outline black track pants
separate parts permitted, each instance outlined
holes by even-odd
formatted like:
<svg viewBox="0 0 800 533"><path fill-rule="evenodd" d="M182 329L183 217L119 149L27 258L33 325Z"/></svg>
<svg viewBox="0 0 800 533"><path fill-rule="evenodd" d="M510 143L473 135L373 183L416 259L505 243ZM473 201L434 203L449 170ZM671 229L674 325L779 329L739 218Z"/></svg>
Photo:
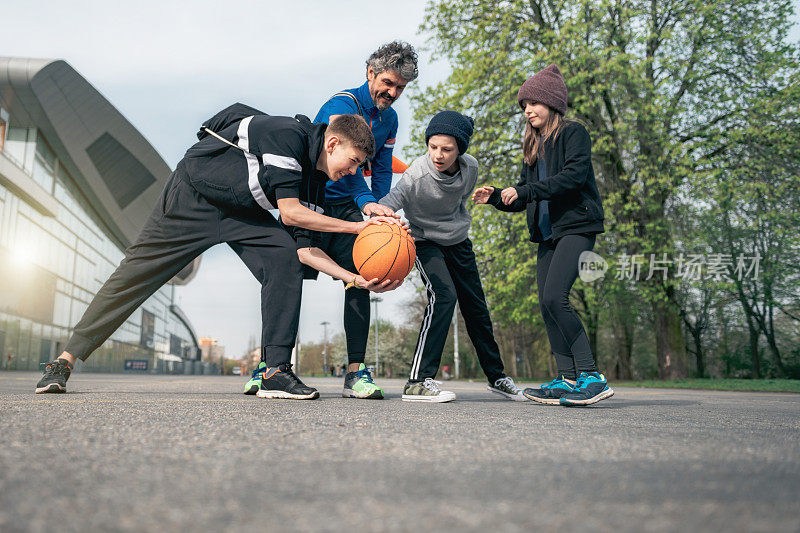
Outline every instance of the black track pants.
<svg viewBox="0 0 800 533"><path fill-rule="evenodd" d="M580 253L593 249L597 236L593 234L563 235L556 244L551 241L542 242L538 244L537 282L540 307L553 354L555 358L559 373L570 379L576 379L576 372L589 372L598 370L585 331L578 315L569 302L569 294L578 274Z"/></svg>
<svg viewBox="0 0 800 533"><path fill-rule="evenodd" d="M412 363L410 381L419 381L436 376L457 301L465 321L467 332L476 350L480 364L490 383L505 376L498 346L494 338L490 315L486 304L471 242L467 239L453 246L442 246L429 241L417 241L416 246L417 254L416 265L426 286L428 301Z"/></svg>
<svg viewBox="0 0 800 533"><path fill-rule="evenodd" d="M225 242L233 249L261 284L262 318L262 357L271 366L289 362L297 333L302 287L302 271L294 241L271 214L262 210L233 211L212 205L190 185L181 163L169 179L159 200L136 241L125 251L125 258L99 291L74 329L65 351L84 360L98 347L150 296L204 251L214 245Z"/></svg>
<svg viewBox="0 0 800 533"><path fill-rule="evenodd" d="M352 288L345 291L343 316L349 364L363 363L369 334L370 316L370 306L369 291L365 289ZM328 255L340 266L354 273L358 273L353 261L353 248L357 235L345 233L327 233L322 236L321 249ZM325 215L342 220L359 222L363 221L364 217L353 200L345 203L326 205Z"/></svg>

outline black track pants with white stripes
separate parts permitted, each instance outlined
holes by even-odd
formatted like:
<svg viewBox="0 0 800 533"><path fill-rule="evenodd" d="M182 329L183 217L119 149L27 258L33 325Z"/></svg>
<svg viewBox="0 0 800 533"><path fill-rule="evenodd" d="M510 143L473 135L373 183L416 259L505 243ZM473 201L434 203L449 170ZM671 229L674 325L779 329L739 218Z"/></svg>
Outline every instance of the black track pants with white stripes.
<svg viewBox="0 0 800 533"><path fill-rule="evenodd" d="M444 246L428 241L417 241L416 246L417 256L416 265L426 286L428 301L412 363L410 381L419 381L436 376L457 301L465 322L467 332L476 350L480 364L490 383L505 376L498 346L495 340L489 311L486 304L471 242L466 240L451 246Z"/></svg>
<svg viewBox="0 0 800 533"><path fill-rule="evenodd" d="M183 166L179 163L135 243L126 250L123 261L98 292L74 330L64 350L85 361L131 314L162 286L204 251L214 245L225 242L231 247L261 284L262 326L262 356L271 367L289 362L297 334L302 286L302 269L297 254L295 241L269 212L262 210L230 210L212 205L189 184ZM227 274L220 272L221 283ZM237 302L224 302L227 307Z"/></svg>

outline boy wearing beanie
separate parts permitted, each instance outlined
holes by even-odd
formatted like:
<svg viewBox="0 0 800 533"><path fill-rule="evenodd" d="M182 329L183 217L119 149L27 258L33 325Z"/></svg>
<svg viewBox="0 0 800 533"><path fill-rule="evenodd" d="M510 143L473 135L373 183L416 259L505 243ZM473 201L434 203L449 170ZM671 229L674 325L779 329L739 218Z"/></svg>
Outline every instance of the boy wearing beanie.
<svg viewBox="0 0 800 533"><path fill-rule="evenodd" d="M426 130L425 137L429 152L414 161L398 183L380 203L396 211L403 209L415 241L417 254L416 265L426 286L428 300L412 362L411 373L402 396L403 401L446 402L456 399L454 392L440 390L434 378L438 370L456 302L462 311L468 334L477 352L480 364L489 381L489 390L510 399L524 401L521 389L505 374L492 326L468 233L471 221L467 203L477 182L478 162L466 153L473 130L473 119L453 111L442 111L433 117Z"/></svg>

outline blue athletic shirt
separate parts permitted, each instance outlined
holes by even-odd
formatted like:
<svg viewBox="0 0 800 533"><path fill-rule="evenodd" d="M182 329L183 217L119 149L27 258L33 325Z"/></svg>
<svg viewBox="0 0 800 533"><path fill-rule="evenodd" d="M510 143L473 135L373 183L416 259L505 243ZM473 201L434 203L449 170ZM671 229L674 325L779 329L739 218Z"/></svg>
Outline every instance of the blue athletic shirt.
<svg viewBox="0 0 800 533"><path fill-rule="evenodd" d="M367 185L360 168L354 175L348 175L336 182L330 181L326 186L326 200L336 203L352 198L361 210L366 203L378 201L389 192L392 180L392 154L395 143L398 126L397 113L391 107L381 112L375 105L369 93L368 84L366 81L360 88L346 90L357 98L363 111L362 116L370 126L375 140L376 152L371 161L371 190ZM358 114L358 109L353 99L346 95L332 97L322 106L314 120L315 123L328 123L331 115L350 114Z"/></svg>

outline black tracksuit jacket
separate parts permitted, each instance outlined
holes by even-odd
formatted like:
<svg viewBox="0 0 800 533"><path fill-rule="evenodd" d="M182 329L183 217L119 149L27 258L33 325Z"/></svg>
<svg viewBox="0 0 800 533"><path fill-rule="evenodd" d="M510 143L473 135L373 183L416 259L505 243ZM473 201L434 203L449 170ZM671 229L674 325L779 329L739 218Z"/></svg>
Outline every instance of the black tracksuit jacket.
<svg viewBox="0 0 800 533"><path fill-rule="evenodd" d="M565 235L587 233L604 233L604 213L591 162L591 139L583 124L571 121L565 124L562 130L554 140L546 142L544 148L544 158L546 165L546 179L539 181L536 163L532 166L523 162L517 187L518 199L508 205L503 204L500 197L501 189L496 187L488 202L501 211L518 212L526 209L528 227L531 242L542 242L542 234L538 225L538 200L548 200L553 241Z"/></svg>

